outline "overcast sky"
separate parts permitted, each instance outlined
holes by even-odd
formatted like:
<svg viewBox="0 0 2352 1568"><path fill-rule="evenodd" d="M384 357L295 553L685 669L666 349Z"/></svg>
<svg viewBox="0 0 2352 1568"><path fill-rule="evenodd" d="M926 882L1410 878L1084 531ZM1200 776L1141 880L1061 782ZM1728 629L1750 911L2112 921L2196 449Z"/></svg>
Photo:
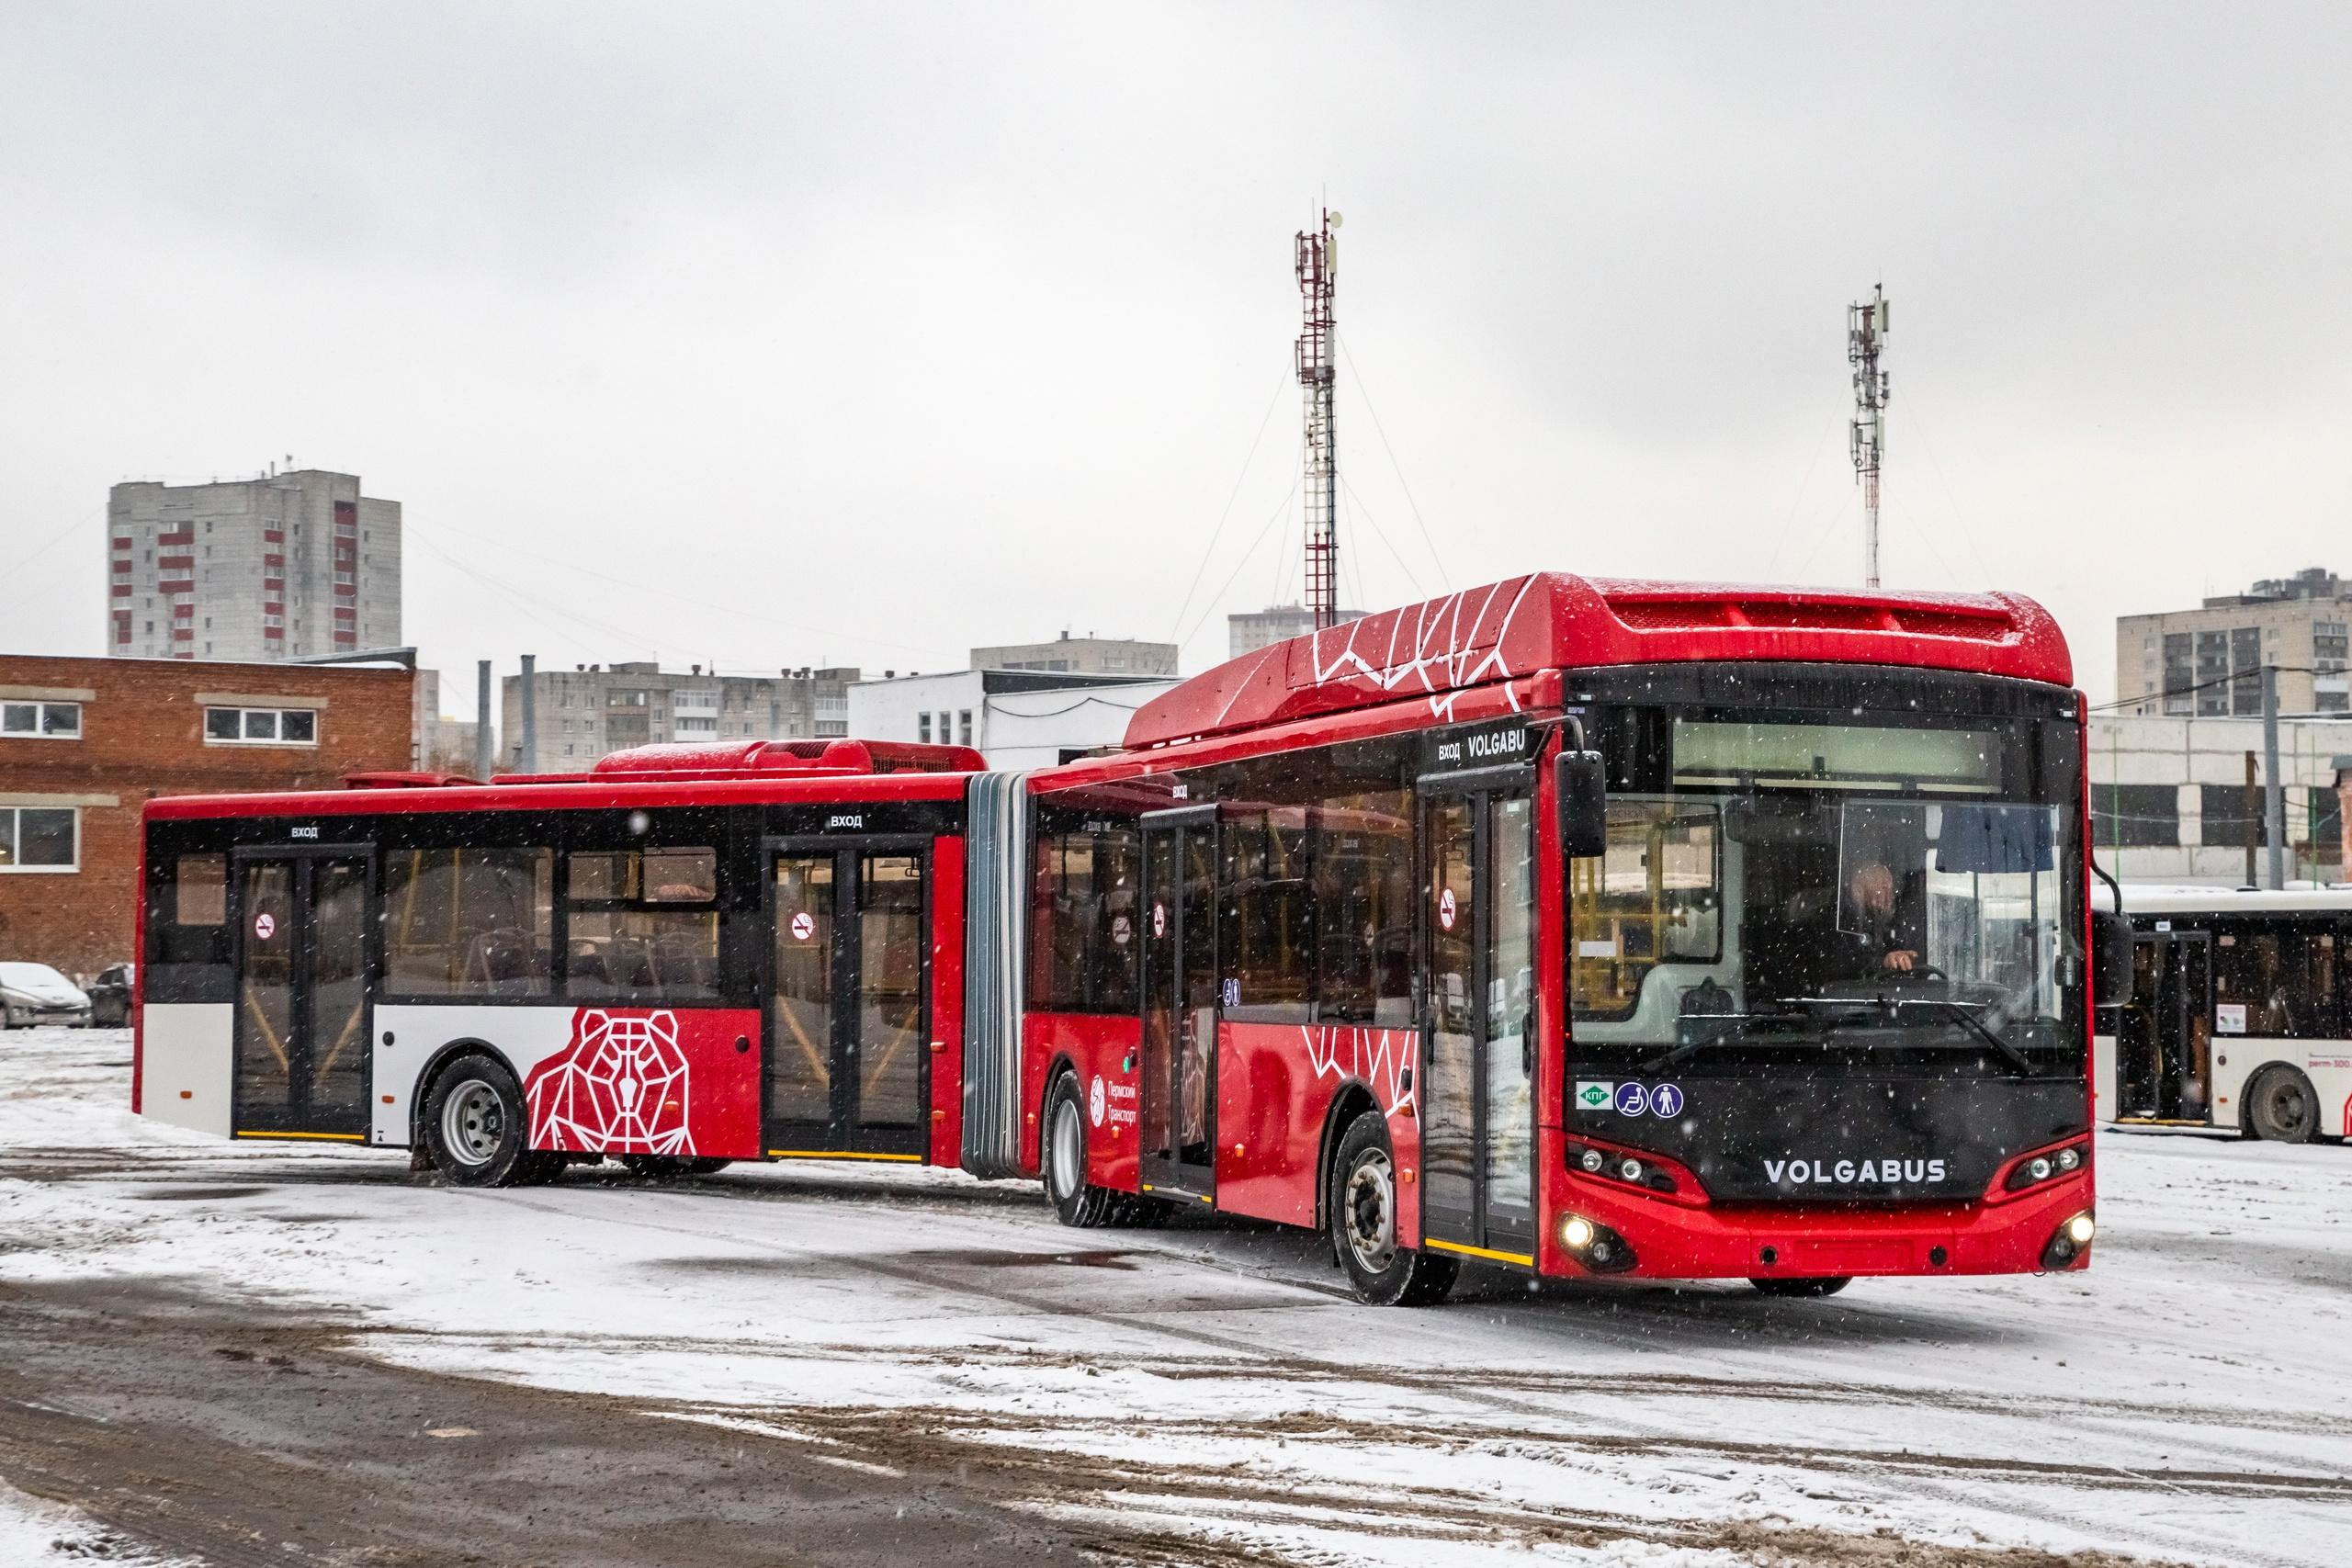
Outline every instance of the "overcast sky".
<svg viewBox="0 0 2352 1568"><path fill-rule="evenodd" d="M1891 585L2019 589L2057 611L2095 701L2112 690L2112 620L2319 563L2351 573L2352 7L1309 6L107 5L0 6L0 651L102 652L106 488L124 477L228 478L279 459L354 472L408 519L407 634L469 709L471 661L661 660L754 671L826 660L896 670L960 668L968 646L1076 632L1182 639L1187 671L1224 657L1224 615L1298 593L1293 236L1324 199L1343 212L1339 410L1347 597L1374 608L1535 569L1845 584L1860 580L1860 502L1847 457L1843 308L1882 278L1894 303L1884 560Z"/></svg>

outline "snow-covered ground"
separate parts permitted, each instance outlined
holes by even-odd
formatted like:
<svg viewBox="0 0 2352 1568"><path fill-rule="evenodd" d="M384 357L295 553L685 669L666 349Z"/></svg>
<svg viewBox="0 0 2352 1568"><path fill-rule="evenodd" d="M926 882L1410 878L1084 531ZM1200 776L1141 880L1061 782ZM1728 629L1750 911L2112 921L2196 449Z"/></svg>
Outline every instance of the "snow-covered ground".
<svg viewBox="0 0 2352 1568"><path fill-rule="evenodd" d="M0 1482L0 1563L11 1568L85 1568L92 1562L113 1563L121 1568L196 1568L181 1560L154 1556L68 1507L33 1497Z"/></svg>
<svg viewBox="0 0 2352 1568"><path fill-rule="evenodd" d="M984 1467L999 1500L1058 1518L1151 1526L1219 1561L1471 1564L1528 1555L1570 1562L1885 1562L1883 1534L1952 1548L2015 1546L2211 1562L2335 1565L2352 1557L2351 1236L2342 1221L2352 1147L2285 1147L2195 1136L2103 1135L2099 1248L2086 1275L1860 1282L1829 1302L1769 1302L1736 1285L1545 1287L1499 1274L1470 1279L1447 1308L1410 1313L1354 1304L1315 1238L1279 1229L1207 1226L1144 1233L1065 1231L1029 1189L937 1172L825 1165L744 1168L671 1189L579 1170L557 1187L474 1193L410 1180L401 1154L203 1140L127 1114L127 1037L112 1031L0 1033L0 1280L153 1278L350 1322L360 1353L433 1371L630 1396L661 1416L730 1424L872 1475ZM1929 1552L1910 1561L1992 1562L1970 1552Z"/></svg>

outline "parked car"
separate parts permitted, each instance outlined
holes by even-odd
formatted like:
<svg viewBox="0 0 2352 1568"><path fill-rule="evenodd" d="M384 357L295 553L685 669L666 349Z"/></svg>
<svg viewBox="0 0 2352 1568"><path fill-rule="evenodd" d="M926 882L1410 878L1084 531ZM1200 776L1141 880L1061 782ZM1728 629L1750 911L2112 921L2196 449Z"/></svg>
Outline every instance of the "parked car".
<svg viewBox="0 0 2352 1568"><path fill-rule="evenodd" d="M0 962L0 1027L14 1028L51 1022L85 1027L91 1021L92 998L59 972L46 964L19 962Z"/></svg>
<svg viewBox="0 0 2352 1568"><path fill-rule="evenodd" d="M134 976L133 964L126 963L106 966L85 988L90 1001L90 1024L102 1027L128 1026Z"/></svg>

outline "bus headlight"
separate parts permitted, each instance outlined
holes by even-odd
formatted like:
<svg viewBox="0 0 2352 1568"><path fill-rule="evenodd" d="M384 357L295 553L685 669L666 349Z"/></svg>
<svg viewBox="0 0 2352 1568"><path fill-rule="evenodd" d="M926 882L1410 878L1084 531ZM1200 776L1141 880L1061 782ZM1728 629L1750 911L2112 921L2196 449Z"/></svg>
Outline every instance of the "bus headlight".
<svg viewBox="0 0 2352 1568"><path fill-rule="evenodd" d="M2060 1151L2056 1157L2056 1164L2061 1172L2071 1172L2080 1168L2082 1161L2082 1154L2077 1147L2070 1146Z"/></svg>
<svg viewBox="0 0 2352 1568"><path fill-rule="evenodd" d="M2090 1211L2081 1211L2071 1216L2063 1223L2046 1245L2041 1258L2043 1268L2051 1269L2063 1269L2074 1263L2086 1251L2096 1234L2095 1218Z"/></svg>
<svg viewBox="0 0 2352 1568"><path fill-rule="evenodd" d="M2072 1174L2084 1168L2087 1159L2087 1148L2078 1143L2021 1159L2009 1172L2002 1186L2007 1191L2013 1192L2030 1188L2061 1176Z"/></svg>
<svg viewBox="0 0 2352 1568"><path fill-rule="evenodd" d="M1578 1162L1582 1169L1589 1173L1600 1174L1606 1165L1606 1157L1599 1148L1587 1147L1583 1152Z"/></svg>

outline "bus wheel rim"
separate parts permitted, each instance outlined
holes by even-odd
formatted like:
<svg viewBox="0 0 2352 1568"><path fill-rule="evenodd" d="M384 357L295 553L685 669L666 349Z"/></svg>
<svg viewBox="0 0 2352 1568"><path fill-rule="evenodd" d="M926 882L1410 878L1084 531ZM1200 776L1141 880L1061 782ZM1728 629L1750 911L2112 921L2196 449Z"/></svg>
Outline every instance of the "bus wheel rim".
<svg viewBox="0 0 2352 1568"><path fill-rule="evenodd" d="M459 1086L446 1102L442 1119L443 1142L456 1158L469 1167L487 1163L495 1155L503 1136L504 1109L495 1089L483 1080L472 1079Z"/></svg>
<svg viewBox="0 0 2352 1568"><path fill-rule="evenodd" d="M1396 1252L1394 1187L1390 1160L1376 1149L1361 1157L1350 1173L1342 1196L1343 1225L1347 1242L1358 1263L1370 1273L1384 1273L1394 1262Z"/></svg>
<svg viewBox="0 0 2352 1568"><path fill-rule="evenodd" d="M1052 1143L1054 1195L1058 1200L1068 1200L1076 1194L1082 1183L1083 1136L1075 1103L1064 1100L1055 1118Z"/></svg>

